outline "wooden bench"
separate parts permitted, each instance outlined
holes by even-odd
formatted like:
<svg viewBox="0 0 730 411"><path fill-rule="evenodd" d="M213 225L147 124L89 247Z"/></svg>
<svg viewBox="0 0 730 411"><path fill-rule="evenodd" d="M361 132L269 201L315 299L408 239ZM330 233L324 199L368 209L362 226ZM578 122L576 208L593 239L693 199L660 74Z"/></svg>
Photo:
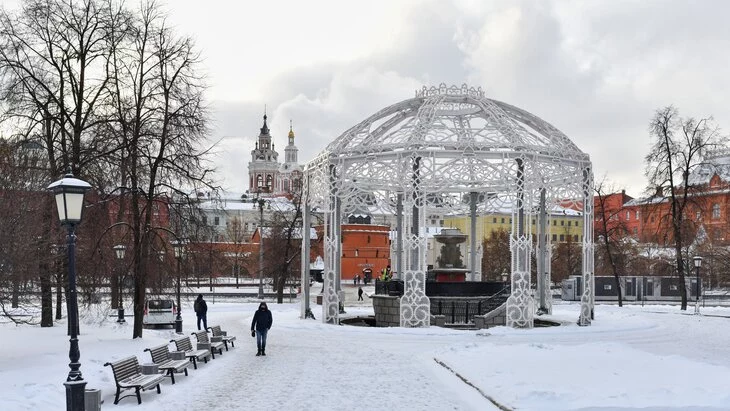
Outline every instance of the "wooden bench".
<svg viewBox="0 0 730 411"><path fill-rule="evenodd" d="M175 384L175 375L173 374L183 372L187 377L188 373L187 369L190 364L190 361L186 359L178 360L174 360L170 358L170 354L167 343L159 346L151 348L147 348L143 351L147 351L151 353L152 362L158 365L159 370L166 371L166 376L170 376L172 384Z"/></svg>
<svg viewBox="0 0 730 411"><path fill-rule="evenodd" d="M208 327L211 331L213 339L214 339L220 336L225 346L226 351L228 351L228 345L230 342L231 347L235 347L234 342L236 340L236 336L228 336L226 332L222 331L220 325Z"/></svg>
<svg viewBox="0 0 730 411"><path fill-rule="evenodd" d="M190 337L181 337L170 341L176 344L176 350L184 352L186 357L193 363L194 369L197 369L197 361L202 360L206 363L210 357L211 353L209 349L199 349L193 350L191 342Z"/></svg>
<svg viewBox="0 0 730 411"><path fill-rule="evenodd" d="M141 404L141 399L140 390L146 390L156 387L158 395L161 392L160 387L160 383L164 380L164 376L160 374L145 375L140 373L140 367L136 356L131 356L115 362L107 362L103 366L111 366L113 372L116 385L117 386L114 404L117 404L123 398L134 395L135 394L131 394L120 397L121 391L128 389L135 389L135 393L139 404Z"/></svg>
<svg viewBox="0 0 730 411"><path fill-rule="evenodd" d="M214 340L209 339L208 336L207 331L198 331L198 332L191 333L196 336L199 348L202 346L208 346L212 355L214 360L216 352L222 355L224 344L219 337Z"/></svg>

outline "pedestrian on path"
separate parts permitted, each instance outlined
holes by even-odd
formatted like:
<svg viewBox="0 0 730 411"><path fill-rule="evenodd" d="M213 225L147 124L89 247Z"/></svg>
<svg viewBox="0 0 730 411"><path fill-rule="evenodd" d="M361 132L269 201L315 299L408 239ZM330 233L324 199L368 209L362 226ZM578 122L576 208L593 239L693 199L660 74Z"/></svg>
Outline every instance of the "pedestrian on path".
<svg viewBox="0 0 730 411"><path fill-rule="evenodd" d="M363 296L362 298L363 292L363 291L361 287L358 287L358 301L364 301Z"/></svg>
<svg viewBox="0 0 730 411"><path fill-rule="evenodd" d="M265 302L261 302L258 309L255 313L252 320L251 327L252 336L256 336L257 347L258 349L256 356L264 356L266 355L265 351L268 331L271 327L274 319Z"/></svg>
<svg viewBox="0 0 730 411"><path fill-rule="evenodd" d="M194 303L194 310L196 314L197 318L197 328L200 332L201 328L201 320L202 320L204 328L202 329L207 330L207 304L203 297L200 293Z"/></svg>

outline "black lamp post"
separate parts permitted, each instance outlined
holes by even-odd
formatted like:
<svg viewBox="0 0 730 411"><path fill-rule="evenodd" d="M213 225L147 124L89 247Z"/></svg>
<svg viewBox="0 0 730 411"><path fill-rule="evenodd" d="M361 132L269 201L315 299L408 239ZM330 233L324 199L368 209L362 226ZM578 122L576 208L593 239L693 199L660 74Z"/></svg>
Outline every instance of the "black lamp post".
<svg viewBox="0 0 730 411"><path fill-rule="evenodd" d="M176 289L177 307L177 316L175 322L175 329L177 334L182 334L182 325L183 321L181 315L181 297L180 295L181 285L180 268L181 260L185 255L185 244L181 241L176 240L172 242L175 255L177 262L177 285Z"/></svg>
<svg viewBox="0 0 730 411"><path fill-rule="evenodd" d="M118 323L125 323L123 303L123 285L124 275L120 274L118 281ZM120 263L124 260L125 256L126 246L124 245L120 244L113 247L116 256Z"/></svg>
<svg viewBox="0 0 730 411"><path fill-rule="evenodd" d="M259 261L259 276L258 299L261 300L264 298L263 282L264 260L264 243L263 222L264 224L263 207L266 201L262 198L258 198L258 203L260 215L259 232L260 238Z"/></svg>
<svg viewBox="0 0 730 411"><path fill-rule="evenodd" d="M700 270L702 262L702 256L695 256L693 259L696 272L696 295L695 314L698 315L700 314L699 300L700 290L700 279L699 281L700 274Z"/></svg>
<svg viewBox="0 0 730 411"><path fill-rule="evenodd" d="M78 309L75 266L75 226L80 223L82 214L84 194L91 188L90 183L77 179L70 173L47 187L54 192L60 223L68 228L67 240L68 258L68 280L67 309L70 334L69 366L70 370L66 382L66 411L85 411L85 406L84 400L86 381L84 381L80 369L80 354L78 342Z"/></svg>

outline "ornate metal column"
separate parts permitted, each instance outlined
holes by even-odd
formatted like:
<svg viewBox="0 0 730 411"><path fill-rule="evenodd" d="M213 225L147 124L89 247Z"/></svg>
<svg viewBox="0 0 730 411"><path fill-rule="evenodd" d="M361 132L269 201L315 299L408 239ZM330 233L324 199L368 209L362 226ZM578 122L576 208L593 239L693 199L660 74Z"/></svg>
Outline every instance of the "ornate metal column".
<svg viewBox="0 0 730 411"><path fill-rule="evenodd" d="M311 248L310 239L311 212L308 195L302 199L302 240L301 263L301 318L314 318L313 314L310 307L310 252ZM305 185L308 189L308 184Z"/></svg>
<svg viewBox="0 0 730 411"><path fill-rule="evenodd" d="M523 160L519 158L515 160L517 164L517 182L516 205L513 212L512 234L510 238L511 260L511 294L507 301L506 326L516 328L532 328L534 316L534 301L530 293L531 239L525 234L524 217L524 185L525 181Z"/></svg>
<svg viewBox="0 0 730 411"><path fill-rule="evenodd" d="M476 275L477 263L477 215L476 211L478 198L478 192L470 192L470 232L469 236L470 244L470 263L469 267L470 271L470 281L477 281Z"/></svg>
<svg viewBox="0 0 730 411"><path fill-rule="evenodd" d="M548 221L548 212L546 204L546 189L541 187L540 192L539 206L537 222L537 241L536 256L538 308L537 314L552 314L552 297L550 287L551 278L550 277L550 247Z"/></svg>
<svg viewBox="0 0 730 411"><path fill-rule="evenodd" d="M337 279L339 271L340 259L340 240L339 233L340 217L338 213L337 200L337 191L335 165L329 164L329 194L326 199L325 218L325 229L324 246L325 250L323 284L323 322L334 324L339 324L339 297L337 291Z"/></svg>
<svg viewBox="0 0 730 411"><path fill-rule="evenodd" d="M409 232L406 244L407 252L405 254L406 258L405 269L401 277L404 282L404 292L400 304L400 326L405 327L428 327L430 323L430 302L425 293L426 271L426 238L425 233L421 233L420 228L425 226L425 214L422 209L424 205L423 196L420 185L420 157L414 157L412 161L413 169L411 191L406 197L411 219L407 219Z"/></svg>
<svg viewBox="0 0 730 411"><path fill-rule="evenodd" d="M581 309L578 324L583 326L590 325L594 317L594 292L595 288L594 269L593 217L593 180L591 168L587 167L583 169L583 247L582 251L583 291L581 298Z"/></svg>

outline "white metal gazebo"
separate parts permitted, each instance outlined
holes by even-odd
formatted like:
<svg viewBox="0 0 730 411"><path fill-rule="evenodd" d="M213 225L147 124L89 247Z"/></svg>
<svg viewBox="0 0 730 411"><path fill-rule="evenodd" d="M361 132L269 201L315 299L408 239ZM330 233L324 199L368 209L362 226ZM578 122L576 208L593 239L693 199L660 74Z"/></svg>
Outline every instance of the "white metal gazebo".
<svg viewBox="0 0 730 411"><path fill-rule="evenodd" d="M507 207L512 211L511 241L511 295L507 302L507 326L532 328L535 311L551 312L549 210L556 205L580 210L583 216L582 257L583 292L578 324L589 325L592 319L594 299L593 260L593 179L590 158L558 129L528 112L508 104L487 98L481 88L440 86L419 89L414 97L386 107L343 133L304 168L304 225L309 226L312 208L324 213L324 255L323 322L338 323L341 298L340 288L341 224L348 215L361 210L395 215L396 225L391 255L394 270L404 282L404 293L400 302L400 325L406 327L421 327L430 325L429 300L425 293L426 269L425 216L432 211L442 214L471 216L470 250L477 249L476 217L480 214ZM533 247L537 266L537 295L532 297L530 278ZM309 241L302 241L303 276L308 272ZM302 316L309 310L308 286L302 304ZM471 267L475 267L476 253L471 252Z"/></svg>

